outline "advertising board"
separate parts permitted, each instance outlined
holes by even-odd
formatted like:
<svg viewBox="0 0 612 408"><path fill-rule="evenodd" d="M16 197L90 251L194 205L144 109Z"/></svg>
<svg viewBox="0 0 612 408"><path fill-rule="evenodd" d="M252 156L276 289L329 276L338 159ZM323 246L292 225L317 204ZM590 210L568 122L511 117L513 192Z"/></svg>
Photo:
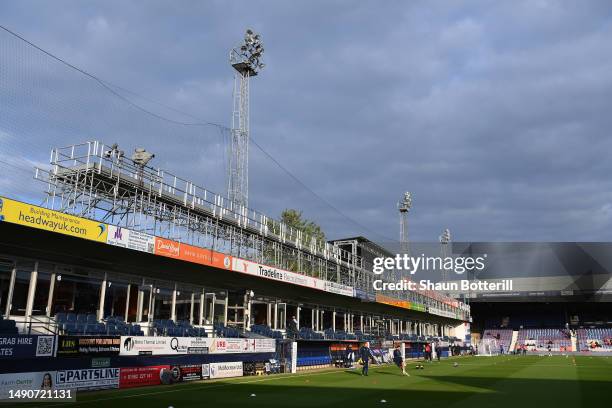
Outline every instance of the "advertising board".
<svg viewBox="0 0 612 408"><path fill-rule="evenodd" d="M133 367L120 368L120 375L119 388L130 388L143 386L158 385L163 384L162 379L162 371L170 369L170 366L166 365L159 365L155 366Z"/></svg>
<svg viewBox="0 0 612 408"><path fill-rule="evenodd" d="M0 335L0 360L6 358L25 358L48 357L54 357L56 336L38 335Z"/></svg>
<svg viewBox="0 0 612 408"><path fill-rule="evenodd" d="M143 252L154 253L155 249L155 237L145 233L111 225L108 226L107 244Z"/></svg>
<svg viewBox="0 0 612 408"><path fill-rule="evenodd" d="M272 339L219 338L175 337L147 336L122 336L120 342L120 355L169 355L192 354L215 354L238 353L268 353L276 351L276 341Z"/></svg>
<svg viewBox="0 0 612 408"><path fill-rule="evenodd" d="M243 376L243 362L224 362L220 363L210 363L210 379L219 378L223 378L236 377Z"/></svg>
<svg viewBox="0 0 612 408"><path fill-rule="evenodd" d="M57 371L56 376L56 382L55 387L58 389L65 389L88 390L114 388L118 388L120 380L120 368L93 368L91 369L82 369Z"/></svg>
<svg viewBox="0 0 612 408"><path fill-rule="evenodd" d="M101 242L107 242L107 226L106 224L74 216L60 212L28 204L2 197L0 197L0 221L12 223L38 229L49 231L80 238Z"/></svg>
<svg viewBox="0 0 612 408"><path fill-rule="evenodd" d="M57 355L58 357L81 356L105 356L118 355L120 350L121 340L119 336L58 336Z"/></svg>
<svg viewBox="0 0 612 408"><path fill-rule="evenodd" d="M18 373L0 374L0 400L9 398L9 391L26 390L48 390L55 389L55 383L56 371L43 371L41 372L30 372Z"/></svg>

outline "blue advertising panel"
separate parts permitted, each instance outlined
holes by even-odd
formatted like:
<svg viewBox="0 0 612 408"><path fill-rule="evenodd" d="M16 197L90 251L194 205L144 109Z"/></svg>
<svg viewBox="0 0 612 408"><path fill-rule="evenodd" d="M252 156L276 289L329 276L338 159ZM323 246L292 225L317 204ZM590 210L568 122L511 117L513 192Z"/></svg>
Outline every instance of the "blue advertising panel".
<svg viewBox="0 0 612 408"><path fill-rule="evenodd" d="M50 357L54 357L56 337L51 335L0 335L0 359L21 358Z"/></svg>

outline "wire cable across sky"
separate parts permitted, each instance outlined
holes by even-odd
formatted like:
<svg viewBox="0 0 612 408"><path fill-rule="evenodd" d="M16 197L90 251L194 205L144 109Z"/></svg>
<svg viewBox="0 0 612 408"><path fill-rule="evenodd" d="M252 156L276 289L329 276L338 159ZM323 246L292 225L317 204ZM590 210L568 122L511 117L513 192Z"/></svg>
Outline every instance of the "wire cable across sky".
<svg viewBox="0 0 612 408"><path fill-rule="evenodd" d="M105 90L117 98L136 109L154 118L176 125L192 127L213 127L218 129L223 135L227 135L232 129L219 123L203 120L190 113L178 109L174 107L141 95L133 91L112 83L78 67L26 39L3 25L0 25L0 29L47 56L97 83ZM267 157L282 171L287 175L302 188L345 220L364 231L384 240L393 242L397 241L372 230L348 215L317 193L282 164L251 136L251 143ZM193 122L182 121L170 118L152 111L134 101L124 94L129 94L135 97L193 119Z"/></svg>

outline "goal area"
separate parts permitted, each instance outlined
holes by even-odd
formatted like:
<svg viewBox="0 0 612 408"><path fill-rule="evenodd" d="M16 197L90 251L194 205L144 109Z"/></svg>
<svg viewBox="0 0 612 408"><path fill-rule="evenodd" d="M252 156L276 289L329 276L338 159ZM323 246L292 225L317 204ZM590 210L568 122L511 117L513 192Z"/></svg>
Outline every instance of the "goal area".
<svg viewBox="0 0 612 408"><path fill-rule="evenodd" d="M478 346L478 354L476 355L483 356L495 356L499 355L499 345L496 339L487 338L482 340Z"/></svg>

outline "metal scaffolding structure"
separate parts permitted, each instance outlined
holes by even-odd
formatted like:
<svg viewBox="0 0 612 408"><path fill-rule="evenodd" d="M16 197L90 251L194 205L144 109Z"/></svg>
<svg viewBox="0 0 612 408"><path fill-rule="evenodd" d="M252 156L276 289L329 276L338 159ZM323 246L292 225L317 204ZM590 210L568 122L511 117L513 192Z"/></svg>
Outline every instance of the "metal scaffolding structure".
<svg viewBox="0 0 612 408"><path fill-rule="evenodd" d="M45 207L64 212L214 250L257 262L343 284L366 289L371 286L371 272L362 264L361 259L326 242L318 241L274 219L240 205L163 169L157 169L136 161L136 154L130 159L115 145L108 147L97 141L53 149L51 153L51 170L36 168L35 178L47 184Z"/></svg>
<svg viewBox="0 0 612 408"><path fill-rule="evenodd" d="M47 208L135 230L224 253L263 264L349 286L374 299L373 281L380 278L373 274L373 261L357 254L354 248L349 251L340 248L340 242L330 243L318 240L261 213L237 204L194 183L162 169L152 167L147 163L155 156L140 148L129 158L115 145L107 146L97 141L51 149L50 170L35 168L35 179L46 183L46 198L44 204ZM405 291L394 293L395 298L449 310L448 303L434 295Z"/></svg>

